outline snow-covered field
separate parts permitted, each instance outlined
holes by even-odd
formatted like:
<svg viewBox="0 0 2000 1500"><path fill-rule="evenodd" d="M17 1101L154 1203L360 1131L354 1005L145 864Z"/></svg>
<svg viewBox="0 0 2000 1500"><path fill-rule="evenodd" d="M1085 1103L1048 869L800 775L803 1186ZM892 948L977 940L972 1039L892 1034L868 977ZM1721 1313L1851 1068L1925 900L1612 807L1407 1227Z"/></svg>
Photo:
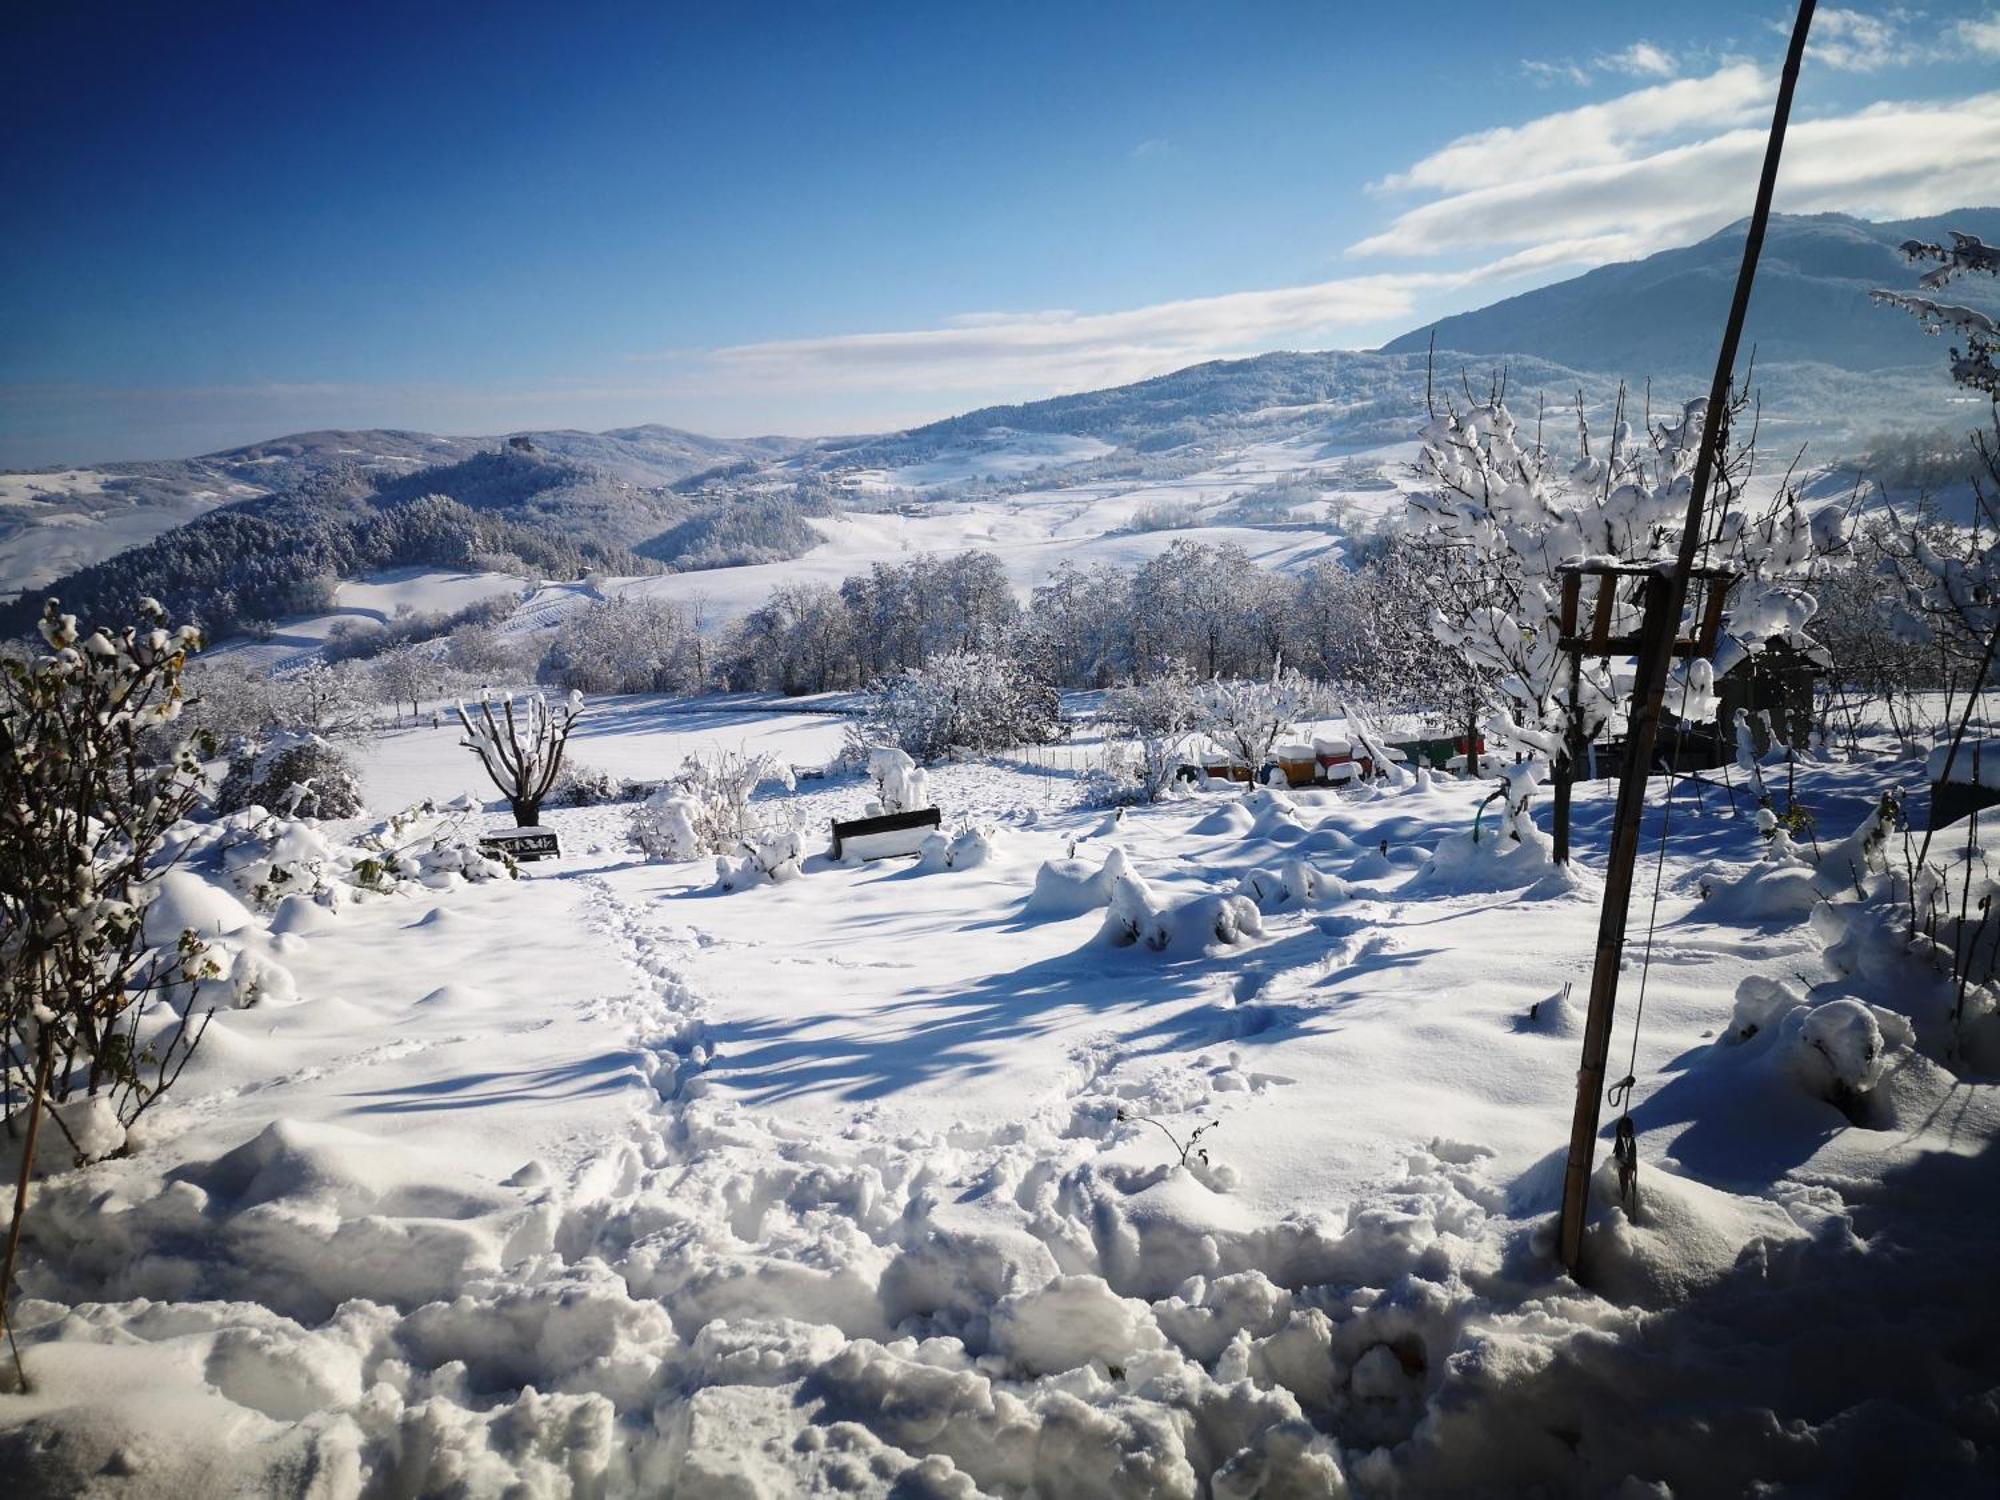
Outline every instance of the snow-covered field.
<svg viewBox="0 0 2000 1500"><path fill-rule="evenodd" d="M318 651L339 622L388 625L400 611L447 615L494 596L525 594L524 582L509 574L480 570L459 571L419 568L400 568L337 584L335 591L335 609L321 614L295 617L282 623L266 640L238 638L220 645L215 654L279 663Z"/></svg>
<svg viewBox="0 0 2000 1500"><path fill-rule="evenodd" d="M1906 974L1788 868L1757 865L1764 845L1720 785L1677 799L1633 1062L1640 1209L1628 1214L1602 1166L1583 1289L1554 1268L1547 1242L1571 1111L1607 795L1580 796L1581 874L1516 872L1463 847L1477 784L1273 795L1217 790L1119 816L1077 804L1081 781L1042 760L939 767L930 786L950 829L973 828L954 867L808 864L798 880L718 895L710 865L645 863L626 844L627 805L554 811L565 857L512 880L268 911L195 891L235 941L290 971L297 994L223 1012L134 1155L39 1182L21 1330L36 1394L0 1398L0 1470L33 1494L1219 1495L1987 1494L2000 1478L2000 1326L1988 1266L2000 1219L1992 1155L2000 1094L1889 1038L1888 1072L1853 1118L1816 1096L1797 1018L1736 1042L1745 980L1917 1010ZM663 777L692 749L751 747L811 766L839 748L841 721L755 702L596 704L574 754L620 775ZM386 733L364 757L376 812L479 785L448 729ZM1831 847L1914 761L1811 766L1800 787ZM1115 850L1146 883L1161 949L1106 941L1107 911L1082 893ZM869 795L857 777L804 779L788 798L815 838ZM1635 1041L1643 899L1613 1049L1615 1074ZM1215 915L1247 880L1260 916L1220 943Z"/></svg>
<svg viewBox="0 0 2000 1500"><path fill-rule="evenodd" d="M1322 434L1293 432L1218 450L1211 465L1176 477L1131 481L1064 477L1063 467L1097 456L1103 445L1090 440L1015 433L1011 444L976 449L928 464L843 475L848 488L877 498L904 495L901 505L848 511L808 521L824 540L802 556L784 561L639 577L556 582L519 580L504 575L407 568L339 585L335 611L281 621L271 639L225 646L275 664L315 652L342 619L389 619L399 606L441 614L493 595L519 590L523 600L502 628L513 635L547 632L570 612L598 599L625 594L675 599L689 606L709 631L725 626L763 605L779 586L816 583L834 586L880 562L979 549L998 557L1022 602L1061 565L1139 567L1180 540L1239 547L1260 566L1279 572L1301 571L1404 512L1414 485L1414 441L1359 447ZM941 494L939 487L1043 471L1047 482L1005 494ZM1845 503L1852 479L1830 471L1805 485L1806 508ZM1251 519L1236 509L1245 499L1279 484L1288 487L1285 498ZM1746 504L1767 503L1781 476L1772 472L1754 480Z"/></svg>
<svg viewBox="0 0 2000 1500"><path fill-rule="evenodd" d="M1358 449L1319 437L1291 436L1229 450L1210 468L1167 480L1062 482L1061 466L1096 456L1104 446L1085 439L1020 437L1015 445L904 468L849 476L859 492L915 494L917 488L1050 469L1047 486L986 498L936 498L891 509L858 509L809 521L825 540L793 560L645 577L528 585L503 576L408 569L339 585L336 611L283 621L270 641L230 645L275 662L317 650L339 619L387 618L400 603L422 611L447 612L490 594L524 588L527 596L505 628L514 633L543 631L595 598L626 593L670 598L697 605L705 626L719 627L761 606L779 585L816 582L834 585L878 562L980 549L996 554L1023 599L1064 562L1135 567L1164 551L1178 538L1239 546L1261 566L1284 572L1301 569L1406 505L1414 443ZM1295 480L1316 495L1280 521L1239 522L1228 515L1232 503L1264 486ZM1135 530L1135 524L1163 512L1174 513L1176 526Z"/></svg>

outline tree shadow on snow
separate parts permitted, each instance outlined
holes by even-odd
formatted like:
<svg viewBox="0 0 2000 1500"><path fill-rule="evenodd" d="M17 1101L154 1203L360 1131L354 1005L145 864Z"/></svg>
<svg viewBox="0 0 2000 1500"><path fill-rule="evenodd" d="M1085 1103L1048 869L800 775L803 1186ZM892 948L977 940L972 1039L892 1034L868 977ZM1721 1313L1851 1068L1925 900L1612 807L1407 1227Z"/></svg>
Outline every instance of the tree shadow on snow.
<svg viewBox="0 0 2000 1500"><path fill-rule="evenodd" d="M1236 1003L1230 979L1243 968L1228 955L1178 958L1141 949L1109 947L1093 940L1076 950L986 977L963 988L920 993L887 1006L856 1012L833 1034L800 1035L796 1019L712 1022L717 1078L760 1103L816 1092L857 1100L881 1098L937 1079L993 1072L1018 1042L1073 1023L1077 1009L1087 1010L1120 1041L1144 1052L1172 1052L1252 1039L1265 1046L1304 1032L1329 1029L1339 1006ZM1243 955L1249 962L1270 970L1306 964L1327 950L1328 937L1311 924ZM1370 961L1374 968L1419 961L1421 953L1398 953Z"/></svg>
<svg viewBox="0 0 2000 1500"><path fill-rule="evenodd" d="M482 1108L526 1101L574 1100L646 1085L646 1077L634 1052L615 1049L556 1067L455 1073L412 1084L349 1092L344 1098L372 1101L354 1106L356 1114L412 1114Z"/></svg>

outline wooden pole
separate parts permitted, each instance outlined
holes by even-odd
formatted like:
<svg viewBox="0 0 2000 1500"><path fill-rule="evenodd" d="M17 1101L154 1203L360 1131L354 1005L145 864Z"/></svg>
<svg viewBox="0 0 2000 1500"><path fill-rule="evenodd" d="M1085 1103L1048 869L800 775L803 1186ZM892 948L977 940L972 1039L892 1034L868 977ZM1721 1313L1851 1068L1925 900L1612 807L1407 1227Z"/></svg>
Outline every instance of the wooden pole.
<svg viewBox="0 0 2000 1500"><path fill-rule="evenodd" d="M1816 2L1800 0L1783 70L1754 208L1713 378L1676 565L1648 580L1646 612L1605 883L1565 1178L1558 1238L1561 1263L1574 1274L1579 1263L1617 987L1642 816L1669 663L1700 538L1736 358L1764 237L1799 70Z"/></svg>
<svg viewBox="0 0 2000 1500"><path fill-rule="evenodd" d="M1580 689L1580 654L1574 646L1569 646L1569 684L1563 750L1556 763L1553 814L1554 862L1566 865L1570 857L1570 826L1573 786L1581 772L1579 707ZM1561 582L1559 626L1563 641L1573 641L1577 634L1581 576L1576 572L1565 572Z"/></svg>

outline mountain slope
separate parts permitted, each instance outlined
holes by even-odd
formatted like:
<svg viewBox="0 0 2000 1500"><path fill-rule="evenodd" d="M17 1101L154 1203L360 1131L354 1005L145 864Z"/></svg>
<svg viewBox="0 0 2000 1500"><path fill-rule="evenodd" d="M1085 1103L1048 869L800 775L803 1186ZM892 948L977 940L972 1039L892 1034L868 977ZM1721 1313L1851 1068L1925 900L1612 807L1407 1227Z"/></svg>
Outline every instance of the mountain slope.
<svg viewBox="0 0 2000 1500"><path fill-rule="evenodd" d="M1531 354L1584 368L1620 371L1631 377L1704 371L1711 366L1739 266L1747 224L1739 222L1694 245L1662 251L1638 261L1612 265L1411 331L1382 346L1385 354L1421 353L1435 335L1437 349L1474 354ZM1871 288L1911 286L1918 275L1895 248L1906 238L1938 240L1952 229L2000 240L2000 208L1972 208L1928 219L1872 223L1841 215L1773 216L1760 262L1745 336L1761 364L1811 362L1855 372L1941 361L1943 350L1912 319L1869 302ZM2000 306L1995 288L1967 285L1954 289L1952 298L1981 306Z"/></svg>
<svg viewBox="0 0 2000 1500"><path fill-rule="evenodd" d="M302 432L186 460L110 463L77 468L0 473L0 599L42 589L60 578L137 546L220 506L297 489L333 477L386 485L424 470L462 464L509 441L501 437L451 437L393 429ZM720 466L743 462L761 464L798 450L799 440L780 438L716 439L655 424L599 434L567 430L521 432L534 451L588 467L604 481L636 487L667 486ZM630 543L652 533L642 531L607 539Z"/></svg>

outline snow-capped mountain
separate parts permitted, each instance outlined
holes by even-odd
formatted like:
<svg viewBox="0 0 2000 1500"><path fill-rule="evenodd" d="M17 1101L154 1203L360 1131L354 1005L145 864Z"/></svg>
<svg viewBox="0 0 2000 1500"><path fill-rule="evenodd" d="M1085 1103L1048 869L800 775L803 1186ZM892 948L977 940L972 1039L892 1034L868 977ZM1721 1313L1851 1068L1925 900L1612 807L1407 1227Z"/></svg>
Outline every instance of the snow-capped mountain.
<svg viewBox="0 0 2000 1500"><path fill-rule="evenodd" d="M1476 354L1534 354L1553 361L1636 376L1706 372L1711 366L1743 252L1746 222L1740 221L1696 244L1662 251L1640 260L1608 266L1413 330L1385 344L1385 353L1421 353L1435 336L1437 349ZM1761 365L1809 363L1866 373L1937 359L1939 347L1908 317L1889 316L1867 296L1873 288L1907 288L1918 275L1897 249L1906 240L1942 241L1953 231L2000 240L2000 208L1968 208L1932 218L1874 223L1838 214L1772 217L1759 265L1745 338ZM1963 283L1954 286L1951 299L1985 307L2000 306L1993 288Z"/></svg>

